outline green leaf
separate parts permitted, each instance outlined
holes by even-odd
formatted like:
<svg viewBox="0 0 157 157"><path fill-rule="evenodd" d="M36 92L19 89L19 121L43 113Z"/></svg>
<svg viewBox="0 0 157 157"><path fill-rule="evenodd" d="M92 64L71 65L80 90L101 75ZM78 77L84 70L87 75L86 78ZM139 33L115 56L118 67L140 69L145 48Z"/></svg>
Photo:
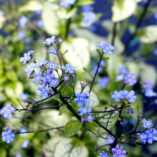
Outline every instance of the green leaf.
<svg viewBox="0 0 157 157"><path fill-rule="evenodd" d="M113 14L112 19L113 22L118 22L123 20L131 16L134 12L136 8L137 3L136 0L115 0L113 5L112 10Z"/></svg>
<svg viewBox="0 0 157 157"><path fill-rule="evenodd" d="M35 11L42 10L42 4L38 1L32 0L30 1L24 5L20 7L19 11L21 12L30 11Z"/></svg>
<svg viewBox="0 0 157 157"><path fill-rule="evenodd" d="M67 108L66 106L61 106L59 110L59 115L66 114L67 112L67 114L71 113Z"/></svg>
<svg viewBox="0 0 157 157"><path fill-rule="evenodd" d="M146 43L152 43L157 41L157 26L147 26L147 27L140 29L138 34L141 34L139 37L141 41L141 42ZM141 32L143 33L140 33Z"/></svg>
<svg viewBox="0 0 157 157"><path fill-rule="evenodd" d="M59 19L57 13L58 9L59 9L58 5L50 3L45 3L44 7L43 8L42 17L44 28L46 32L52 35L58 35L60 33L59 30Z"/></svg>
<svg viewBox="0 0 157 157"><path fill-rule="evenodd" d="M65 125L64 130L64 132L66 137L70 137L74 135L81 129L82 125L82 123L76 120L73 120L69 122Z"/></svg>

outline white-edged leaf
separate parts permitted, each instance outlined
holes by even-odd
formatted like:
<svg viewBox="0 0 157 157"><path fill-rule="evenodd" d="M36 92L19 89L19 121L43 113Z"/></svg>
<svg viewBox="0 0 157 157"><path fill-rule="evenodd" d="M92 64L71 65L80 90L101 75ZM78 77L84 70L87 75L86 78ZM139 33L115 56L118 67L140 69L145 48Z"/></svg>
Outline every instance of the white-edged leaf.
<svg viewBox="0 0 157 157"><path fill-rule="evenodd" d="M146 81L151 81L152 85L155 85L156 83L157 77L157 73L156 69L152 66L147 64L141 64L140 67L141 71L140 75L143 82Z"/></svg>
<svg viewBox="0 0 157 157"><path fill-rule="evenodd" d="M24 5L20 7L19 11L21 12L30 11L37 11L42 10L42 5L39 1L33 0L31 1L30 1Z"/></svg>
<svg viewBox="0 0 157 157"><path fill-rule="evenodd" d="M145 43L152 43L157 41L157 26L148 26L140 30L144 33L140 36L141 37L139 37L142 42Z"/></svg>
<svg viewBox="0 0 157 157"><path fill-rule="evenodd" d="M86 147L81 145L82 146L76 146L72 145L72 140L68 138L58 137L54 137L53 139L49 140L47 144L44 145L44 152L46 156L47 157L53 157L51 156L56 157L78 157L78 154L81 157L88 157L88 151Z"/></svg>
<svg viewBox="0 0 157 157"><path fill-rule="evenodd" d="M59 19L57 13L58 9L59 9L58 5L49 3L45 3L44 7L43 8L42 17L44 28L47 33L51 35L58 35L59 33Z"/></svg>
<svg viewBox="0 0 157 157"><path fill-rule="evenodd" d="M136 0L115 0L113 5L112 10L113 14L112 19L113 22L118 22L123 20L131 16L134 12L136 8L137 3Z"/></svg>
<svg viewBox="0 0 157 157"><path fill-rule="evenodd" d="M67 52L64 56L68 63L70 63L70 64L78 69L83 69L81 68L87 67L88 63L89 65L90 60L89 47L89 43L86 39L82 38L74 38L76 39L71 39L68 41L63 42L61 48L61 50L63 53L67 51Z"/></svg>

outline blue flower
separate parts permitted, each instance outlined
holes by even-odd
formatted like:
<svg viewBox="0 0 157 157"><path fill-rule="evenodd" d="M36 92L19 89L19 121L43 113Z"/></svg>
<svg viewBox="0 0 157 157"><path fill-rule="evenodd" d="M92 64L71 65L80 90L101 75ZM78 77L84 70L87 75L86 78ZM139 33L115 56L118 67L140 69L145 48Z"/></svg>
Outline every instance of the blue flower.
<svg viewBox="0 0 157 157"><path fill-rule="evenodd" d="M86 27L88 27L92 25L96 20L96 16L94 12L90 11L89 12L85 12L83 16L82 25Z"/></svg>
<svg viewBox="0 0 157 157"><path fill-rule="evenodd" d="M132 90L129 92L128 93L126 97L126 98L130 104L131 103L132 103L136 100L137 96L135 96L135 92Z"/></svg>
<svg viewBox="0 0 157 157"><path fill-rule="evenodd" d="M24 54L24 56L20 58L20 62L22 62L24 64L28 63L32 58L32 55L35 53L33 52L35 51L32 50L28 51L28 52Z"/></svg>
<svg viewBox="0 0 157 157"><path fill-rule="evenodd" d="M76 0L61 0L60 4L62 8L63 7L66 8L74 4Z"/></svg>
<svg viewBox="0 0 157 157"><path fill-rule="evenodd" d="M105 142L107 144L113 144L115 140L115 138L111 136L107 136L107 138Z"/></svg>
<svg viewBox="0 0 157 157"><path fill-rule="evenodd" d="M98 83L101 88L106 88L106 87L109 83L109 78L108 77L104 77L101 79L99 79Z"/></svg>
<svg viewBox="0 0 157 157"><path fill-rule="evenodd" d="M148 129L153 127L153 124L151 120L142 119L144 120L142 120L143 126L144 128Z"/></svg>
<svg viewBox="0 0 157 157"><path fill-rule="evenodd" d="M82 116L83 115L87 115L90 111L91 113L91 106L86 106L84 107L80 107L78 111L79 111L79 115Z"/></svg>
<svg viewBox="0 0 157 157"><path fill-rule="evenodd" d="M7 119L11 119L13 116L14 111L15 113L15 108L13 106L9 105L8 105L4 107L0 110L0 115L4 115L2 116Z"/></svg>
<svg viewBox="0 0 157 157"><path fill-rule="evenodd" d="M113 54L114 52L114 47L110 44L106 42L102 42L98 44L97 48L107 54Z"/></svg>
<svg viewBox="0 0 157 157"><path fill-rule="evenodd" d="M143 86L145 91L145 96L148 97L153 97L157 95L157 93L153 91L153 89L152 85L150 81L145 81Z"/></svg>
<svg viewBox="0 0 157 157"><path fill-rule="evenodd" d="M78 106L82 107L84 104L88 104L89 100L89 94L84 92L82 93L76 93L76 98L74 100L78 105Z"/></svg>
<svg viewBox="0 0 157 157"><path fill-rule="evenodd" d="M7 143L12 143L10 142L14 141L14 140L15 135L12 130L9 129L2 132L2 140Z"/></svg>
<svg viewBox="0 0 157 157"><path fill-rule="evenodd" d="M54 44L56 40L56 37L54 36L51 37L46 39L44 42L45 45L49 46Z"/></svg>
<svg viewBox="0 0 157 157"><path fill-rule="evenodd" d="M27 93L23 93L20 95L20 99L24 101L27 101L28 99L28 94Z"/></svg>
<svg viewBox="0 0 157 157"><path fill-rule="evenodd" d="M29 141L28 140L24 140L24 142L22 144L22 148L27 148L29 144Z"/></svg>
<svg viewBox="0 0 157 157"><path fill-rule="evenodd" d="M74 74L75 68L69 64L64 65L66 66L62 66L62 68L65 72L70 74Z"/></svg>
<svg viewBox="0 0 157 157"><path fill-rule="evenodd" d="M19 24L22 28L23 27L27 24L28 20L29 19L25 16L21 16L19 20Z"/></svg>
<svg viewBox="0 0 157 157"><path fill-rule="evenodd" d="M150 128L150 129L146 131L147 137L147 141L150 145L151 143L152 145L153 141L157 141L157 132L154 128Z"/></svg>
<svg viewBox="0 0 157 157"><path fill-rule="evenodd" d="M109 157L109 155L105 152L103 151L99 153L99 156L102 157Z"/></svg>
<svg viewBox="0 0 157 157"><path fill-rule="evenodd" d="M145 144L147 141L147 135L144 131L143 133L139 134L139 138L141 142Z"/></svg>
<svg viewBox="0 0 157 157"><path fill-rule="evenodd" d="M88 122L92 122L94 118L92 114L88 114L86 118L86 119Z"/></svg>
<svg viewBox="0 0 157 157"><path fill-rule="evenodd" d="M133 73L129 73L125 76L124 77L124 83L129 85L132 86L137 82L136 77L137 76Z"/></svg>
<svg viewBox="0 0 157 157"><path fill-rule="evenodd" d="M122 146L121 147L118 145L117 144L115 148L112 148L113 157L124 157L126 155L126 151L124 150Z"/></svg>

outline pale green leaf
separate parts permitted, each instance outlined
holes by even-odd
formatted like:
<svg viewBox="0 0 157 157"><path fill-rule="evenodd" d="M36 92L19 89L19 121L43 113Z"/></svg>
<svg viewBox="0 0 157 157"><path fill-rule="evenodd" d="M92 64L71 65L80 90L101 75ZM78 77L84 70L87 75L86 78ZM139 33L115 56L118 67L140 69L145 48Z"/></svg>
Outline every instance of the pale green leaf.
<svg viewBox="0 0 157 157"><path fill-rule="evenodd" d="M157 26L148 26L140 30L140 31L144 33L139 37L142 42L145 43L152 43L157 41Z"/></svg>
<svg viewBox="0 0 157 157"><path fill-rule="evenodd" d="M19 11L21 12L30 11L37 11L42 10L42 4L38 1L33 0L31 1L30 1L24 5L20 7Z"/></svg>
<svg viewBox="0 0 157 157"><path fill-rule="evenodd" d="M76 39L71 39L68 41L63 42L61 48L61 50L63 53L67 51L67 52L64 56L68 63L69 63L78 69L83 69L81 68L87 67L88 63L89 65L90 60L89 47L89 43L86 39L80 38L74 38Z"/></svg>
<svg viewBox="0 0 157 157"><path fill-rule="evenodd" d="M46 3L43 8L42 17L44 27L45 31L51 35L58 35L59 33L59 19L57 13L58 9L59 9L58 5L49 3Z"/></svg>
<svg viewBox="0 0 157 157"><path fill-rule="evenodd" d="M112 19L113 22L118 22L123 20L131 16L134 12L136 8L137 3L136 0L115 0L113 5L112 10L113 14Z"/></svg>
<svg viewBox="0 0 157 157"><path fill-rule="evenodd" d="M81 157L88 157L88 152L87 148L83 145L80 145L76 146L72 144L72 139L60 137L54 137L53 139L49 140L47 144L44 145L44 152L46 156L47 157L53 157L51 156L56 157L78 157L78 154Z"/></svg>
<svg viewBox="0 0 157 157"><path fill-rule="evenodd" d="M146 64L144 64L144 63L140 65L140 71L141 69L140 75L143 82L146 81L151 81L151 82L154 86L156 83L157 78L157 74L156 70L153 66Z"/></svg>

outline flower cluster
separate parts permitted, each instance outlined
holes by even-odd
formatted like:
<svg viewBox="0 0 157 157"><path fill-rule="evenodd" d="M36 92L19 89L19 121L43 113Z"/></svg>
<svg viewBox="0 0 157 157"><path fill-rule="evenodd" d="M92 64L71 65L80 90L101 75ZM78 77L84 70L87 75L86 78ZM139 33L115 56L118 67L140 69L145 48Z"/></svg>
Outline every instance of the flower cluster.
<svg viewBox="0 0 157 157"><path fill-rule="evenodd" d="M118 68L119 74L116 78L116 80L117 82L122 81L123 81L123 83L127 85L132 86L137 82L136 77L137 76L133 73L127 71L126 67L121 66L121 67Z"/></svg>
<svg viewBox="0 0 157 157"><path fill-rule="evenodd" d="M100 42L97 47L98 50L102 51L107 54L113 54L114 52L114 47L108 43L106 42Z"/></svg>
<svg viewBox="0 0 157 157"><path fill-rule="evenodd" d="M66 8L74 4L76 0L61 0L60 2L60 6Z"/></svg>
<svg viewBox="0 0 157 157"><path fill-rule="evenodd" d="M151 143L152 145L153 141L157 141L157 131L154 127L153 129L153 124L151 120L149 120L143 119L142 124L143 122L143 126L146 130L147 128L147 130L141 133L136 134L139 136L139 140L143 143L145 144L147 141L150 145Z"/></svg>
<svg viewBox="0 0 157 157"><path fill-rule="evenodd" d="M92 122L93 120L93 116L94 115L90 114L91 110L91 106L87 105L88 103L89 105L89 94L85 92L81 93L77 93L76 95L76 98L74 100L77 104L79 108L78 110L79 114L81 117L83 122L85 121Z"/></svg>
<svg viewBox="0 0 157 157"><path fill-rule="evenodd" d="M13 131L9 129L7 129L3 131L2 134L2 140L7 143L12 143L10 142L14 141L14 139L15 135Z"/></svg>
<svg viewBox="0 0 157 157"><path fill-rule="evenodd" d="M7 119L11 119L13 116L14 111L15 113L15 108L13 106L9 105L6 106L0 110L0 115L4 115L2 116Z"/></svg>
<svg viewBox="0 0 157 157"><path fill-rule="evenodd" d="M130 103L132 103L136 100L137 96L136 98L135 93L133 90L129 91L125 90L120 90L122 91L114 91L113 95L112 93L112 98L117 102L124 101L122 100L126 100Z"/></svg>
<svg viewBox="0 0 157 157"><path fill-rule="evenodd" d="M157 95L157 93L153 91L153 89L152 85L150 81L145 81L143 86L145 91L145 96L148 97L153 97Z"/></svg>
<svg viewBox="0 0 157 157"><path fill-rule="evenodd" d="M58 77L58 72L59 66L57 66L54 62L42 59L41 61L36 61L34 58L33 60L34 62L29 65L25 70L26 73L31 80L39 85L39 89L38 87L40 97L45 98L50 96L54 94L54 90L52 89L56 88L61 80L57 78L61 77L59 75ZM66 64L64 67L64 65L61 67L60 68L64 74L64 80L66 75L66 80L69 79L68 75L74 77L74 74L75 68L70 65L71 64ZM48 46L53 46L54 49L55 47L55 42L57 42L56 37L54 36L51 37L46 39L44 43ZM29 56L29 58L26 57L23 59L24 63L28 63L28 62L31 58L31 56ZM29 54L31 53L27 53L27 55ZM32 56L32 53L31 54Z"/></svg>

